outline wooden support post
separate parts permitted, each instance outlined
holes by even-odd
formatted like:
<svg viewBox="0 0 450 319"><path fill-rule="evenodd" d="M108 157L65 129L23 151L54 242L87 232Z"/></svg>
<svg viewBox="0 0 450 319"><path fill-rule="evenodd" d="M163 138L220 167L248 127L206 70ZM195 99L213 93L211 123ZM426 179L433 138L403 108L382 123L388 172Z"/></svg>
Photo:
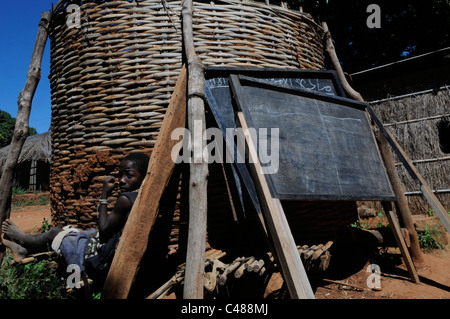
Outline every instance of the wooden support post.
<svg viewBox="0 0 450 319"><path fill-rule="evenodd" d="M393 135L386 129L378 118L372 108L368 105L368 111L377 126L382 134L385 138L385 143L389 143L395 153L406 169L410 175L420 186L422 192L425 198L432 207L437 216L438 216L446 229L450 234L450 220L446 211L443 206L434 194L432 190L412 162L408 157L402 148L395 139Z"/></svg>
<svg viewBox="0 0 450 319"><path fill-rule="evenodd" d="M272 197L259 160L255 146L255 140L254 142L249 134L244 134L249 151L249 155L251 159L250 167L260 199L269 230L269 234L273 241L277 256L281 266L283 276L292 299L314 299L314 294L311 287L304 267L299 254L288 223L281 204L279 200ZM244 132L248 132L248 126L245 118L242 112L238 112L238 118L241 126Z"/></svg>
<svg viewBox="0 0 450 319"><path fill-rule="evenodd" d="M10 216L12 189L12 185L17 162L21 152L24 143L28 135L29 123L29 118L31 110L32 100L41 77L41 64L48 35L49 26L52 14L50 11L42 13L36 40L27 75L27 79L25 85L18 98L18 111L13 136L7 158L3 169L3 173L0 179L0 224ZM6 249L0 242L0 264Z"/></svg>
<svg viewBox="0 0 450 319"><path fill-rule="evenodd" d="M177 152L172 148L182 144L170 138L174 128L185 128L186 116L186 71L183 66L163 121L157 140L152 152L146 177L143 182L136 200L130 213L105 282L102 297L108 299L114 298L119 299L126 299L138 270L141 259L147 248L148 238L157 216L160 200L173 172L175 164L171 159L171 152Z"/></svg>
<svg viewBox="0 0 450 319"><path fill-rule="evenodd" d="M204 67L200 58L196 55L195 50L193 36L193 5L192 0L184 0L182 9L183 35L185 52L187 61L188 77L188 127L191 134L192 155L190 166L189 197L189 219L186 267L184 285L183 298L188 299L203 299L203 285L206 241L207 223L207 187L208 165L207 160L204 156L205 144L203 138L206 128L204 98Z"/></svg>
<svg viewBox="0 0 450 319"><path fill-rule="evenodd" d="M393 136L386 130L376 116L369 105L367 109L368 114L372 119L383 134L389 140L377 138L379 146L380 152L382 152L383 160L385 165L396 196L399 200L399 207L402 220L410 233L411 249L414 258L417 262L421 262L423 258L418 242L417 234L411 221L411 216L404 191L404 189L396 171L395 166L391 167L391 163L394 163L393 157L391 152L388 152L388 142L400 158L402 159L403 164L410 165L415 169L400 146L395 140ZM337 56L327 24L324 22L322 25L326 34L326 49L330 57L344 89L351 97L364 103L363 97L350 86L345 76ZM437 208L439 205L435 202L440 203L437 200L433 202ZM427 186L426 182L422 179L421 181ZM434 194L430 191L431 195L435 198Z"/></svg>
<svg viewBox="0 0 450 319"><path fill-rule="evenodd" d="M397 196L398 200L397 204L399 208L399 214L404 226L408 231L410 239L411 253L412 256L416 262L420 263L424 261L417 234L413 223L411 214L407 200L404 194L404 188L396 169L392 153L384 136L378 131L375 134L379 149L395 194Z"/></svg>
<svg viewBox="0 0 450 319"><path fill-rule="evenodd" d="M413 262L411 258L409 253L408 248L402 235L400 226L395 215L392 210L392 203L382 202L383 208L390 224L395 238L398 246L399 247L409 274L413 282L418 283L420 282L418 275Z"/></svg>

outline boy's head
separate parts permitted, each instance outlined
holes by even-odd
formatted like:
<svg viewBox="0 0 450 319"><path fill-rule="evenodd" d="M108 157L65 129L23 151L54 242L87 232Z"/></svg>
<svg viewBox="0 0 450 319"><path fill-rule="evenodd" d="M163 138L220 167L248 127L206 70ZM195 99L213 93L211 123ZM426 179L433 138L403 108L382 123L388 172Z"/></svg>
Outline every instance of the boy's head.
<svg viewBox="0 0 450 319"><path fill-rule="evenodd" d="M119 187L121 192L134 191L140 187L145 176L146 175L149 161L149 156L143 153L138 152L136 153L131 153L122 159L119 165Z"/></svg>

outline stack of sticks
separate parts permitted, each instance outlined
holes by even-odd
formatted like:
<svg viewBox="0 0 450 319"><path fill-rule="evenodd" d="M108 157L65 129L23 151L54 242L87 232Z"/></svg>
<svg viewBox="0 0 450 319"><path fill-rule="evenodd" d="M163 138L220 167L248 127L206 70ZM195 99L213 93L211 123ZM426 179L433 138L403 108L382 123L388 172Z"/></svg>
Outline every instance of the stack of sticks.
<svg viewBox="0 0 450 319"><path fill-rule="evenodd" d="M212 292L220 286L225 286L231 275L237 279L241 278L245 273L256 273L262 276L272 270L277 268L276 260L270 251L259 259L253 256L249 257L239 257L235 259L230 263L226 264L219 260L227 254L223 251L214 249L209 249L205 254L205 264L204 287L208 292ZM321 244L309 246L305 245L297 247L302 260L307 271L324 271L328 268L331 256L329 249L334 242L330 241L325 244ZM178 284L182 284L184 279L185 262L177 267L177 270L173 277L171 278L153 293L146 298L148 299L163 299L170 292L172 288Z"/></svg>
<svg viewBox="0 0 450 319"><path fill-rule="evenodd" d="M331 257L330 248L334 241L329 241L325 244L321 244L309 246L308 245L298 246L297 247L299 253L303 263L306 270L310 272L319 271L324 271L328 268L330 261Z"/></svg>

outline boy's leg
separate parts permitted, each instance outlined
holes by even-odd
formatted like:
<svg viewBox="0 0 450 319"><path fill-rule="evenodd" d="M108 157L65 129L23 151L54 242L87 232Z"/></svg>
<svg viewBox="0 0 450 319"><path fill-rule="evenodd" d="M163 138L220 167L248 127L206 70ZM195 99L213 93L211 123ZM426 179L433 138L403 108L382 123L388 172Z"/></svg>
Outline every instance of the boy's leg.
<svg viewBox="0 0 450 319"><path fill-rule="evenodd" d="M22 260L24 258L28 255L28 251L23 247L16 243L11 241L4 238L5 234L2 234L1 237L2 242L6 247L10 248L13 254L13 259L19 264Z"/></svg>
<svg viewBox="0 0 450 319"><path fill-rule="evenodd" d="M63 230L58 227L52 228L50 231L33 235L27 235L22 231L10 220L6 220L2 225L2 231L8 239L18 244L24 248L31 253L42 252L49 251L51 243L57 234Z"/></svg>

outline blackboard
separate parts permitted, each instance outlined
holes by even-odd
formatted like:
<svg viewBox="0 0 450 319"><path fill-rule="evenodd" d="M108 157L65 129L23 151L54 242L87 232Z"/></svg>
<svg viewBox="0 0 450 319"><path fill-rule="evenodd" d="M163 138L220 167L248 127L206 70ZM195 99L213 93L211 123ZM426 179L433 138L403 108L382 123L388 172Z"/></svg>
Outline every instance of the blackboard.
<svg viewBox="0 0 450 319"><path fill-rule="evenodd" d="M266 144L270 145L271 129L279 129L279 170L275 173L266 175L273 197L283 200L396 200L394 195L377 146L365 110L366 104L345 98L303 90L294 90L288 86L270 84L266 81L249 77L232 75L231 85L240 111L244 113L248 126L257 129L266 128L269 133Z"/></svg>
<svg viewBox="0 0 450 319"><path fill-rule="evenodd" d="M228 78L231 74L235 74L257 78L270 83L283 85L295 90L310 90L329 95L346 97L345 93L334 70L313 70L291 69L261 68L244 68L222 67L206 67L205 72L206 86L211 89L225 88L229 88L228 82Z"/></svg>

